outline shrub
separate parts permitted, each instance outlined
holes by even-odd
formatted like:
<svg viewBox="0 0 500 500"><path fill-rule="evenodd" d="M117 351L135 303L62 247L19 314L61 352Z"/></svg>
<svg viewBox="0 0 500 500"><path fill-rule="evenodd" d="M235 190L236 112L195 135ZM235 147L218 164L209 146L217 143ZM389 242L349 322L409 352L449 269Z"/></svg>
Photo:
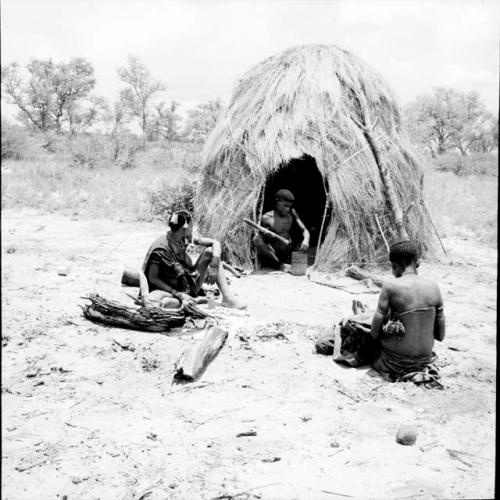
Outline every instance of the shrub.
<svg viewBox="0 0 500 500"><path fill-rule="evenodd" d="M2 149L1 158L4 159L8 159L19 160L23 159L26 143L26 131L21 127L13 125L2 119L1 126L2 127L1 134L1 151Z"/></svg>
<svg viewBox="0 0 500 500"><path fill-rule="evenodd" d="M109 164L109 152L105 141L102 136L95 134L77 136L69 139L69 150L72 163L76 166L92 169L99 165Z"/></svg>
<svg viewBox="0 0 500 500"><path fill-rule="evenodd" d="M194 209L194 200L197 188L197 181L183 177L177 184L172 185L165 181L159 189L150 191L150 209L152 214L166 221L170 215L175 211L183 209L187 210L193 213Z"/></svg>
<svg viewBox="0 0 500 500"><path fill-rule="evenodd" d="M195 174L201 169L201 145L177 141L159 141L149 145L149 150L144 155L144 160L153 165L166 168L170 171L181 169L184 173Z"/></svg>
<svg viewBox="0 0 500 500"><path fill-rule="evenodd" d="M436 167L436 170L446 172L452 172L459 176L466 175L490 175L497 176L497 153L478 153L465 156L456 154L448 153L439 156L432 160Z"/></svg>
<svg viewBox="0 0 500 500"><path fill-rule="evenodd" d="M108 155L112 162L124 169L134 168L137 164L137 154L141 146L141 142L138 137L126 130L122 130L111 134L107 138L107 147Z"/></svg>
<svg viewBox="0 0 500 500"><path fill-rule="evenodd" d="M135 168L137 165L137 160L136 156L140 146L136 143L132 143L125 146L124 151L123 157L119 163L122 169L126 169Z"/></svg>

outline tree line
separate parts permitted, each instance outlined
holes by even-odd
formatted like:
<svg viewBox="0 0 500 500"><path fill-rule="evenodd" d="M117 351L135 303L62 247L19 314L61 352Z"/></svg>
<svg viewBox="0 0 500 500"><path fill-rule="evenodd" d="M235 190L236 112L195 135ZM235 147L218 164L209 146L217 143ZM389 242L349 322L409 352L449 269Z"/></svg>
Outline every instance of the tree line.
<svg viewBox="0 0 500 500"><path fill-rule="evenodd" d="M43 133L53 131L57 134L68 133L72 136L88 131L98 123L104 124L108 134L112 139L126 132L128 124L135 120L140 127L143 147L150 141L183 139L194 142L203 142L214 127L222 106L221 100L212 100L188 110L188 118L184 125L178 111L179 103L175 101L168 103L157 100L157 95L166 89L165 84L155 78L138 58L129 55L126 65L117 69L117 75L124 86L115 102L110 103L105 99L93 93L96 83L95 72L91 63L82 57L74 58L67 62L56 63L51 60L34 60L27 64L24 73L16 62L1 68L2 92L19 110L17 118L28 127ZM424 151L434 156L449 152L457 152L464 155L474 152L490 152L498 148L498 118L488 111L477 92L460 92L452 88L439 87L434 89L432 94L419 96L403 110L404 122L411 138Z"/></svg>
<svg viewBox="0 0 500 500"><path fill-rule="evenodd" d="M117 74L124 86L116 100L111 103L93 92L96 84L94 67L88 60L78 57L66 62L57 63L51 60L33 60L23 69L15 62L1 68L2 92L18 110L17 119L28 128L42 133L53 132L60 134L66 133L72 136L91 130L94 125L102 124L111 137L124 133L128 124L135 120L140 127L143 147L148 141L183 139L194 142L203 142L214 126L222 106L219 99L203 103L188 111L187 121L183 126L181 117L178 113L179 102L173 101L169 103L157 100L158 94L166 89L165 84L154 78L148 69L137 57L129 56L126 65L117 69Z"/></svg>
<svg viewBox="0 0 500 500"><path fill-rule="evenodd" d="M408 105L404 110L404 121L410 136L420 147L424 151L434 156L450 152L455 152L464 156L470 153L488 153L498 148L498 118L488 111L478 92L460 92L452 88L438 87L433 89L432 94L418 96L416 100Z"/></svg>

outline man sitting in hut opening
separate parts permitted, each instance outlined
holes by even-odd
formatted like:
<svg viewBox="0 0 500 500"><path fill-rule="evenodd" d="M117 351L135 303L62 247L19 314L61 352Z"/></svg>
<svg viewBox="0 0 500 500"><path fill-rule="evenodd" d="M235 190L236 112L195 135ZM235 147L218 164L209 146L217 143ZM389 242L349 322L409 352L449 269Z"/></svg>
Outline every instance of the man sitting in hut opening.
<svg viewBox="0 0 500 500"><path fill-rule="evenodd" d="M267 234L258 234L253 238L253 242L260 257L262 266L280 269L287 272L290 271L291 253L295 250L302 252L307 252L309 248L309 242L310 236L308 231L296 212L292 207L295 199L291 191L284 189L279 189L276 194L274 210L263 215L261 222L262 226L288 241L288 244ZM301 232L301 237L299 241L293 241L292 234Z"/></svg>
<svg viewBox="0 0 500 500"><path fill-rule="evenodd" d="M193 238L192 231L192 217L189 212L181 210L172 214L169 221L169 230L153 242L148 251L143 266L143 272L147 280L149 292L144 302L166 308L177 307L181 304L194 303L201 292L202 286L205 281L209 284L217 283L222 296L222 306L240 309L247 307L239 302L229 288L221 262L221 246L219 241L208 238ZM190 242L206 247L202 252L194 264L187 252L187 247Z"/></svg>
<svg viewBox="0 0 500 500"><path fill-rule="evenodd" d="M354 315L341 323L341 345L336 360L346 362L352 366L358 366L371 362L372 366L388 380L410 380L417 382L435 381L438 374L432 363L435 356L432 351L435 340L442 341L445 335L445 322L441 292L437 284L430 280L418 276L417 271L419 264L419 247L415 242L403 241L391 246L389 257L395 279L384 282L380 293L376 313L370 313L358 302L353 304ZM333 354L335 345L333 334L320 338L316 344L316 351L322 354Z"/></svg>

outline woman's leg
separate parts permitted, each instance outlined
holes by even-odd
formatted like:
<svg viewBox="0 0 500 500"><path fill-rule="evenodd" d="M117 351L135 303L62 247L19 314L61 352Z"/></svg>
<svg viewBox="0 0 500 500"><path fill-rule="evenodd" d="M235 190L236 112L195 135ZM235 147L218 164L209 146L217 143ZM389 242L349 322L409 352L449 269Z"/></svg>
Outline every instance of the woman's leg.
<svg viewBox="0 0 500 500"><path fill-rule="evenodd" d="M175 308L179 308L181 305L180 301L167 292L162 290L155 290L148 294L144 299L144 306L149 307L159 307L169 309Z"/></svg>
<svg viewBox="0 0 500 500"><path fill-rule="evenodd" d="M228 307L240 309L246 308L246 306L236 299L235 295L231 291L225 275L225 272L221 261L219 261L219 266L218 268L216 282L221 293L222 297L222 305ZM196 293L200 290L203 283L204 283L208 267L212 260L213 254L211 249L207 248L202 253L197 260L195 266L197 267L199 274L196 285Z"/></svg>

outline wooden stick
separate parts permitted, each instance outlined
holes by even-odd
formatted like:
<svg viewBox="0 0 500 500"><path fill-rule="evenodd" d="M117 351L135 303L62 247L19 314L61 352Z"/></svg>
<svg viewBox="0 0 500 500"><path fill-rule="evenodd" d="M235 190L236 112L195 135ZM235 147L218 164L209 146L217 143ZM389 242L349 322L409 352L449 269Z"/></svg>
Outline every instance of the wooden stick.
<svg viewBox="0 0 500 500"><path fill-rule="evenodd" d="M472 467L472 465L468 462L462 459L459 455L457 451L451 449L447 449L447 451L451 457L459 461L465 465L469 466L467 467Z"/></svg>
<svg viewBox="0 0 500 500"><path fill-rule="evenodd" d="M372 287L366 285L366 290L356 290L354 291L349 289L349 285L339 285L329 282L324 281L314 278L309 277L309 280L314 283L324 286L343 291L350 294L371 293L378 293L377 287L375 285Z"/></svg>
<svg viewBox="0 0 500 500"><path fill-rule="evenodd" d="M321 249L321 239L323 232L327 211L329 204L330 201L328 197L328 193L327 192L327 197L325 202L325 206L323 214L322 221L318 238L318 240L316 252L314 260L313 268L316 268L316 263L318 255ZM325 187L325 191L326 193L326 189Z"/></svg>
<svg viewBox="0 0 500 500"><path fill-rule="evenodd" d="M353 496L346 494L335 492L327 490L320 490L321 492L332 495L339 496L343 497L354 498ZM339 450L342 451L344 450Z"/></svg>
<svg viewBox="0 0 500 500"><path fill-rule="evenodd" d="M244 222L250 225L251 226L259 232L265 235L273 238L279 241L285 245L289 245L290 243L288 240L269 230L252 221L247 218L244 218Z"/></svg>
<svg viewBox="0 0 500 500"><path fill-rule="evenodd" d="M424 205L428 214L431 224L435 232L445 256L447 255L447 253L445 249L439 234L435 225L430 211L426 202L425 198L423 198Z"/></svg>
<svg viewBox="0 0 500 500"><path fill-rule="evenodd" d="M262 219L264 203L266 183L264 181L263 183L260 192L260 204L256 218L256 220L260 222ZM259 254L256 250L254 257L254 266L256 270L260 270L261 264L260 266L260 261Z"/></svg>
<svg viewBox="0 0 500 500"><path fill-rule="evenodd" d="M382 230L379 220L376 214L374 214L375 219L384 242L387 249L388 254L390 251L389 245Z"/></svg>
<svg viewBox="0 0 500 500"><path fill-rule="evenodd" d="M224 344L228 335L228 331L216 326L209 328L205 336L199 341L182 354L176 365L176 370L174 377L174 381L193 381L199 378L209 364L216 356Z"/></svg>
<svg viewBox="0 0 500 500"><path fill-rule="evenodd" d="M242 274L229 264L227 262L223 261L222 262L223 267L226 271L227 270L232 273L235 277L240 278Z"/></svg>
<svg viewBox="0 0 500 500"><path fill-rule="evenodd" d="M406 218L413 207L414 206L414 202L412 201L408 206L405 211L403 215L403 218Z"/></svg>

